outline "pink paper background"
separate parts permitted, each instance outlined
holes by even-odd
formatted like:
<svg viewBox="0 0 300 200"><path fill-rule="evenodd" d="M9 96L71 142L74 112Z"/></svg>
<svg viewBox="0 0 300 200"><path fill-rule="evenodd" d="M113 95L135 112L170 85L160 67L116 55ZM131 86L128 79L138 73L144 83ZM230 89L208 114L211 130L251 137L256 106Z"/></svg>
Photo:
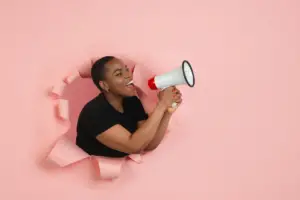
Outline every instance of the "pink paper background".
<svg viewBox="0 0 300 200"><path fill-rule="evenodd" d="M0 2L1 46L1 67L2 71L1 86L1 129L0 155L1 161L0 180L1 188L0 199L67 199L78 200L85 199L140 200L164 199L247 200L300 200L300 194L300 78L300 25L299 18L300 3L296 0L250 0L174 1L166 0L161 2L157 0L147 1L130 0L126 1L67 0L63 1L13 0ZM93 168L89 162L81 162L73 166L62 169L46 166L42 161L47 152L62 133L61 127L56 124L53 114L53 104L46 95L46 90L75 68L89 61L89 57L105 55L107 53L126 55L157 70L157 72L166 71L178 66L183 59L187 59L193 64L196 75L196 86L193 90L182 85L184 103L174 116L173 129L168 138L155 152L146 156L143 164L127 163L119 180L111 183L94 180ZM89 80L75 82L64 94L71 99L71 120L76 118L82 104L94 95L96 91Z"/></svg>

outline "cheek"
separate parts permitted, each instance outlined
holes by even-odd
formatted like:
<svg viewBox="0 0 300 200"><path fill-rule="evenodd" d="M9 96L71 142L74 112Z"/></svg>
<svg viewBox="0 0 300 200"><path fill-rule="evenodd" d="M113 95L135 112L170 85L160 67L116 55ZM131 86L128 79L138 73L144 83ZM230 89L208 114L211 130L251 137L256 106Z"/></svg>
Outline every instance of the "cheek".
<svg viewBox="0 0 300 200"><path fill-rule="evenodd" d="M120 85L124 86L125 83L123 78L117 78L114 80L115 84L116 85L120 86Z"/></svg>
<svg viewBox="0 0 300 200"><path fill-rule="evenodd" d="M114 89L118 90L120 88L121 90L123 86L124 88L124 83L125 85L124 80L125 79L117 77L115 78L110 82L110 87L111 85Z"/></svg>

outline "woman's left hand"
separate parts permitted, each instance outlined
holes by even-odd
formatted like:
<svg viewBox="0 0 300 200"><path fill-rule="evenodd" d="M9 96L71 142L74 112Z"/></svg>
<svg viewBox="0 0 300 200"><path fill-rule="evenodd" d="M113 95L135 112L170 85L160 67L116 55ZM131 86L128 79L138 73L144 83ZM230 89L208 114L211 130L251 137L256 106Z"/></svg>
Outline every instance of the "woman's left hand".
<svg viewBox="0 0 300 200"><path fill-rule="evenodd" d="M172 89L174 97L174 103L178 104L175 106L177 107L172 108L174 107L170 107L168 110L168 113L174 113L178 107L179 107L182 102L182 95L180 91L174 86L173 85Z"/></svg>

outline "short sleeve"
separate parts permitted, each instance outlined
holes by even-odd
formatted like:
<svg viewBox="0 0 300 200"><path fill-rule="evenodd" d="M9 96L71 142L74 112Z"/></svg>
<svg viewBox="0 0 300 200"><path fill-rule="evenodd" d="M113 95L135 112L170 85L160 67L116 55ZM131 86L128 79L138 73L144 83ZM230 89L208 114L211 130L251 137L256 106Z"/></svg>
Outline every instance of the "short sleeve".
<svg viewBox="0 0 300 200"><path fill-rule="evenodd" d="M83 114L80 118L78 123L79 129L79 131L83 133L83 134L87 134L93 137L97 137L100 134L117 124L119 124L118 123L114 116L109 112L103 112L105 111L101 112L87 112Z"/></svg>
<svg viewBox="0 0 300 200"><path fill-rule="evenodd" d="M135 97L130 97L129 101L128 102L128 109L130 109L130 114L134 116L135 120L139 121L146 120L148 119L148 115L145 110L142 104L142 103L138 97L134 96Z"/></svg>

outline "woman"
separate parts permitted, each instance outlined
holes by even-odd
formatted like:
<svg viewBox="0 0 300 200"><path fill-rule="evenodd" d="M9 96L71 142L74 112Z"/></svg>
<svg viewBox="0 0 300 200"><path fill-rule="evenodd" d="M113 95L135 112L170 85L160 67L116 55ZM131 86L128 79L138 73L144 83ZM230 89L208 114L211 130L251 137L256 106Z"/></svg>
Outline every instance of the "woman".
<svg viewBox="0 0 300 200"><path fill-rule="evenodd" d="M138 153L142 151L150 151L154 149L159 145L163 138L172 114L167 110L171 106L173 102L181 103L181 93L174 87L167 88L158 94L159 100L154 110L149 117L145 111L140 101L135 95L135 88L132 83L132 73L124 64L120 59L110 56L106 56L96 61L92 67L91 72L92 80L101 93L85 105L80 114L78 119L76 144L86 152L91 155L111 157L123 157L129 154Z"/></svg>

